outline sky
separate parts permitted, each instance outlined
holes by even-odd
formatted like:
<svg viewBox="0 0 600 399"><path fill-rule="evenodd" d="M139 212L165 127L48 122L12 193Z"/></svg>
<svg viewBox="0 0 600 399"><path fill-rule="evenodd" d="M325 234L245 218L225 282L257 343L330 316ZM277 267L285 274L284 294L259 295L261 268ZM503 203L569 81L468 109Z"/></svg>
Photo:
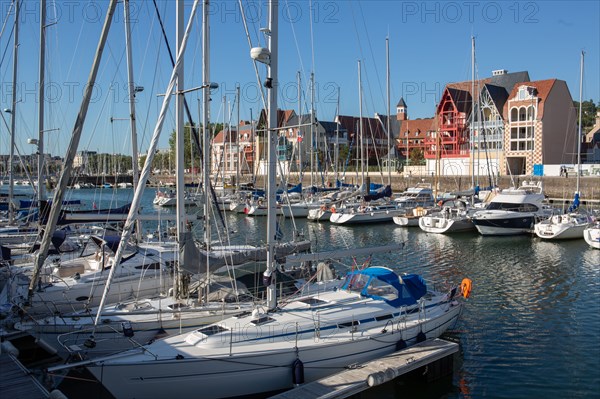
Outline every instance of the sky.
<svg viewBox="0 0 600 399"><path fill-rule="evenodd" d="M307 111L311 108L310 75L314 73L314 107L319 120L333 120L338 114L370 116L387 113L386 39L389 45L391 115L400 97L404 98L411 119L432 117L446 83L470 80L472 72L471 37L475 37L475 78L489 78L493 70L528 71L532 81L554 78L566 81L574 100L579 100L580 52L586 52L582 99L600 102L600 1L491 1L279 0L279 108ZM108 1L47 0L45 84L44 152L64 157L71 136L104 21ZM240 87L239 118L246 120L256 117L262 108L259 89L267 68L259 63L257 77L250 56L250 46L266 46L265 35L259 30L267 25L267 1L242 1L249 35L245 31L238 0L210 1L210 80L219 84L219 88L211 91L211 121L237 123L236 86ZM113 19L79 146L79 150L131 154L123 6L121 2ZM152 1L130 1L134 84L145 89L136 95L136 120L139 152L147 151L172 68ZM32 154L37 149L26 140L38 136L39 0L22 0L19 33L15 125L16 154ZM0 0L0 16L3 28L0 38L0 110L12 109L14 14L10 0ZM190 88L202 86L202 10L199 6L185 56L184 86ZM175 47L175 0L156 0L173 52ZM2 112L5 121L0 120L0 154L8 154L10 113ZM166 150L170 133L174 128L174 106L172 101L158 147ZM195 121L199 121L201 90L186 93L186 98ZM194 2L185 0L185 21L186 25ZM298 73L302 92L300 106L298 100ZM359 63L363 97L359 97Z"/></svg>

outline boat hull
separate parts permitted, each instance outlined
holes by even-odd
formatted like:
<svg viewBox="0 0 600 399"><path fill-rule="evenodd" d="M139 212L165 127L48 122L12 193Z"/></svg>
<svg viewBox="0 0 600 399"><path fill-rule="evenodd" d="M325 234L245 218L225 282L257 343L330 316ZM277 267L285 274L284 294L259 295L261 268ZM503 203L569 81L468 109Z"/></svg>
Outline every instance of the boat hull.
<svg viewBox="0 0 600 399"><path fill-rule="evenodd" d="M395 352L400 339L411 345L417 342L417 336L422 330L428 339L438 337L455 323L460 314L461 305L455 305L439 316L403 329L402 333L392 327L403 323L395 319L384 328L379 327L377 333L365 334L358 333L350 337L351 333L323 335L311 337L311 346L300 346L296 352L294 336L289 337L288 342L283 345L275 342L269 350L262 350L232 357L227 354L216 357L176 357L175 350L171 358L138 363L134 366L126 363L101 363L87 367L117 398L131 398L135 397L154 398L168 397L176 385L178 398L194 398L202 391L202 398L216 398L260 394L293 388L294 362L299 358L304 364L304 382L314 381L341 370L349 365L363 363Z"/></svg>

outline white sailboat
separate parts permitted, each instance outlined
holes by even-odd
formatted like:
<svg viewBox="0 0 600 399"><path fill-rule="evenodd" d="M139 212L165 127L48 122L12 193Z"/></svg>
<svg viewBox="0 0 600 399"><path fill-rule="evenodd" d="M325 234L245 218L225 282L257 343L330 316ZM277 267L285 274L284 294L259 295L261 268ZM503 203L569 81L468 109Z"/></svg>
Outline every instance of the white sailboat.
<svg viewBox="0 0 600 399"><path fill-rule="evenodd" d="M577 167L576 190L573 202L565 215L556 215L535 224L535 233L539 238L549 240L578 239L582 238L585 230L591 222L589 215L581 211L579 207L580 201L580 194L579 190L581 170L581 160L582 118L582 95L584 63L584 51L581 54L580 79L579 98L579 115L577 140L575 140L577 147Z"/></svg>
<svg viewBox="0 0 600 399"><path fill-rule="evenodd" d="M372 267L350 273L339 289L298 298L277 306L276 294L274 245L276 226L273 211L275 207L275 191L274 178L277 92L269 87L269 169L267 243L267 271L264 277L267 288L267 303L250 314L227 319L193 332L155 341L138 349L80 364L85 366L116 397L162 398L170 396L176 386L178 396L214 398L258 394L284 389L325 376L349 365L371 360L425 339L437 337L450 327L458 318L462 308L456 287L445 293L434 292L416 275L399 275L387 267ZM277 88L277 0L271 0L269 10L269 49L252 49L252 55L268 64L268 76L273 88ZM470 290L470 280L464 283L465 297Z"/></svg>

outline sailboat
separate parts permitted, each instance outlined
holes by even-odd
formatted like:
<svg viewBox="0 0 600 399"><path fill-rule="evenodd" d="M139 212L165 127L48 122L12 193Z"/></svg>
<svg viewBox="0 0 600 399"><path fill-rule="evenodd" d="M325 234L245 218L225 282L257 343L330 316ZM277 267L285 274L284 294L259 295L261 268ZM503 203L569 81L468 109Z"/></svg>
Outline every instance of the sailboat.
<svg viewBox="0 0 600 399"><path fill-rule="evenodd" d="M421 277L414 275L400 275L388 267L370 267L349 273L338 289L293 299L277 305L274 246L275 230L275 149L277 89L277 23L278 1L270 0L269 5L269 48L253 48L251 54L268 65L268 78L272 83L268 91L269 178L267 198L270 210L267 227L267 268L263 281L267 289L267 302L250 313L227 319L189 333L158 340L137 349L75 365L85 366L116 397L162 398L170 396L175 388L179 397L198 397L212 398L260 394L280 390L325 376L350 365L374 359L428 338L438 337L458 320L462 307L457 286L444 293L432 291ZM465 280L463 292L467 297L472 283Z"/></svg>
<svg viewBox="0 0 600 399"><path fill-rule="evenodd" d="M535 233L539 238L551 240L576 239L582 238L585 230L591 222L590 216L579 209L580 199L580 193L579 189L580 185L581 165L581 154L582 122L582 92L584 64L584 52L582 52L581 57L580 76L578 133L576 142L577 148L577 167L576 190L573 201L567 212L562 215L554 215L547 219L535 224Z"/></svg>

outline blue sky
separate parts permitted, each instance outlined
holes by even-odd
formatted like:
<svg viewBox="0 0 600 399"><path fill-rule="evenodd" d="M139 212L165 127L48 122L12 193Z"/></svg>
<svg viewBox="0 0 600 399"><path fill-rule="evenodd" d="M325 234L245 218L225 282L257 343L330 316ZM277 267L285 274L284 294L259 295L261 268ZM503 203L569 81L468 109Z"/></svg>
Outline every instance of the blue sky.
<svg viewBox="0 0 600 399"><path fill-rule="evenodd" d="M392 115L399 97L405 97L410 119L431 117L445 83L471 79L471 35L476 38L476 78L486 78L497 68L512 72L527 70L533 80L555 78L565 80L574 99L579 98L579 63L581 50L586 51L584 98L600 101L600 6L598 1L444 1L290 1L280 0L279 71L280 83L279 108L298 110L296 75L300 70L303 93L302 110L310 109L309 77L312 71L315 75L317 118L330 121L336 115L338 86L340 90L340 114L359 115L357 63L361 60L363 92L363 117L386 112L386 63L385 40L389 38ZM47 31L45 129L61 129L46 133L45 150L54 155L64 155L68 144L101 29L108 1L48 1L48 26ZM236 120L235 87L240 84L241 97L240 116L244 120L257 115L262 107L258 94L258 84L249 55L249 47L237 0L211 2L211 80L221 85L212 94L212 121L223 121L223 95L226 99L225 114ZM118 4L79 149L112 153L130 153L130 135L126 94L127 78L122 4ZM140 152L147 149L162 99L156 95L164 92L171 72L170 64L152 3L132 0L132 34L135 82L146 89L136 97L137 121ZM17 99L16 143L20 154L30 154L36 150L26 142L28 137L37 137L37 98L39 31L38 0L24 0L21 18ZM9 15L0 43L0 108L11 108L13 15ZM195 19L185 61L185 87L201 86L201 13ZM243 1L247 15L250 38L254 46L266 44L260 28L266 26L267 2ZM158 0L158 4L170 41L174 41L175 1ZM168 147L168 136L173 127L172 107L161 137L161 148ZM0 154L8 153L8 132L0 119ZM186 95L194 117L198 121L199 91ZM0 4L2 24L7 17L10 1L2 0ZM186 0L186 22L193 2ZM264 66L258 66L262 82L265 72ZM2 113L10 125L9 114Z"/></svg>

